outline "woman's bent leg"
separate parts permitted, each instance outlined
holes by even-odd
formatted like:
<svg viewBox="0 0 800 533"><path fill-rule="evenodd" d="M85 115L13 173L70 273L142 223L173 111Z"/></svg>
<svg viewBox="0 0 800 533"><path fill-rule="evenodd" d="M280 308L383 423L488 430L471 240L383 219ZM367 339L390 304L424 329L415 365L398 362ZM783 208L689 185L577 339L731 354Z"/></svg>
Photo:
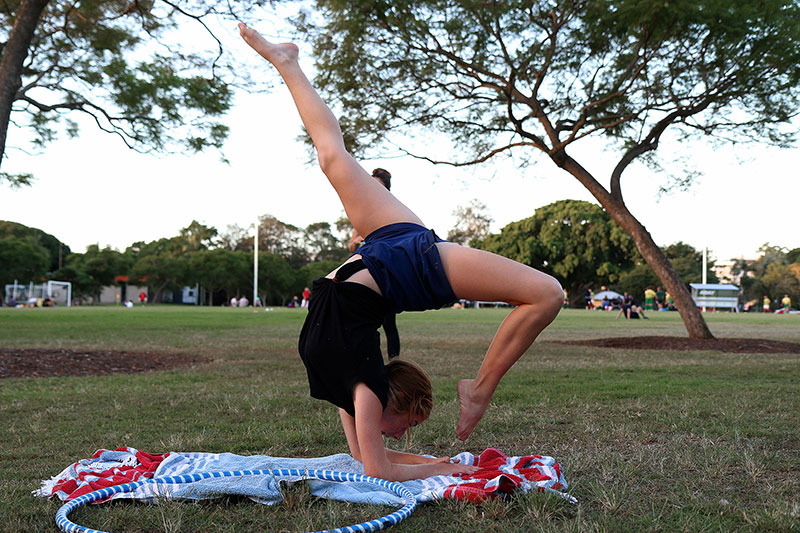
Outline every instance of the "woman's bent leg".
<svg viewBox="0 0 800 533"><path fill-rule="evenodd" d="M487 252L463 247L450 243L439 243L438 247L445 271L455 294L459 298L480 301L504 301L517 306L503 321L489 347L476 377L471 380L463 380L457 385L461 412L456 432L458 439L465 440L470 435L483 415L500 380L530 346L538 335L557 315L563 302L563 294L560 284L550 276L512 260Z"/></svg>
<svg viewBox="0 0 800 533"><path fill-rule="evenodd" d="M364 236L385 225L397 222L410 222L422 224L418 217L364 170L345 149L341 130L337 120L313 87L299 66L297 46L288 43L280 44L270 43L254 30L240 23L240 34L252 48L276 67L291 93L302 120L317 150L320 166L337 192L350 221L358 232Z"/></svg>

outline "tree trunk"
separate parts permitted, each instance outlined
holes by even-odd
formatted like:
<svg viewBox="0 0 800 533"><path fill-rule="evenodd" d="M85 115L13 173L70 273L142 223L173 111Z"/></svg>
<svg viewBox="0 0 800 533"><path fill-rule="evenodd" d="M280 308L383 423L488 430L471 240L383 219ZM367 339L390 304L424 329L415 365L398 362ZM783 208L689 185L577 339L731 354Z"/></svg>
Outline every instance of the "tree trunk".
<svg viewBox="0 0 800 533"><path fill-rule="evenodd" d="M688 288L675 271L668 259L653 240L650 234L646 229L627 209L624 205L617 201L608 206L604 206L612 217L632 238L643 257L671 294L675 304L685 324L690 338L709 339L713 337L699 309L693 300Z"/></svg>
<svg viewBox="0 0 800 533"><path fill-rule="evenodd" d="M215 290L216 289L210 288L206 288L207 294L207 299L206 297L207 305L207 306L212 307L213 307L213 297Z"/></svg>
<svg viewBox="0 0 800 533"><path fill-rule="evenodd" d="M0 165L2 161L5 149L12 106L22 83L21 76L23 65L28 53L30 45L41 15L50 0L23 0L17 9L15 21L8 38L2 50L2 56L0 60Z"/></svg>
<svg viewBox="0 0 800 533"><path fill-rule="evenodd" d="M554 162L579 180L591 193L615 221L633 240L642 256L662 282L671 295L688 332L689 338L706 339L714 338L699 309L694 302L687 287L677 274L668 259L654 241L644 226L630 213L622 200L614 198L593 176L562 150L550 156Z"/></svg>

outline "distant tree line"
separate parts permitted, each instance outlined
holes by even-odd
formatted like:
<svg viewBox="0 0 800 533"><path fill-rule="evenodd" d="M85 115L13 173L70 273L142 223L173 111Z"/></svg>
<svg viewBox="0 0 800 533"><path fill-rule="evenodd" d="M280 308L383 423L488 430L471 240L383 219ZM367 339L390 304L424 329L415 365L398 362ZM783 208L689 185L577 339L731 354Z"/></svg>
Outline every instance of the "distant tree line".
<svg viewBox="0 0 800 533"><path fill-rule="evenodd" d="M505 256L543 271L557 278L566 290L571 304L577 306L583 305L585 295L589 289L597 291L603 286L621 293L628 292L640 300L646 287L656 288L662 284L659 277L642 257L630 236L617 225L606 211L589 201L561 200L537 209L532 217L508 224L497 234L486 234L466 240L473 246ZM744 302L754 302L767 294L773 301L779 301L784 294L788 294L796 306L800 299L800 248L789 249L765 244L760 249L761 256L755 261L742 259L736 260L731 271L735 283L739 284ZM702 252L681 241L661 248L684 284L702 282ZM716 284L719 280L712 269L715 265L714 258L708 257L707 264L706 282Z"/></svg>
<svg viewBox="0 0 800 533"><path fill-rule="evenodd" d="M197 285L204 288L202 305L216 305L240 295L253 296L253 229L230 225L222 232L193 220L174 237L134 243L121 252L108 247L89 246L85 253L73 253L53 235L15 223L0 221L0 283L4 284L19 280L22 284L52 279L72 282L74 299L97 302L104 287L125 283L148 286L151 301L160 302L166 292ZM585 201L561 200L535 210L531 217L508 224L498 234L489 233L490 218L485 205L476 200L454 211L455 224L448 234L449 240L502 255L555 276L567 291L571 304L582 307L587 290L605 287L640 297L646 288L660 286L659 278L642 257L629 235L598 205ZM267 214L259 218L259 249L258 293L264 305L284 305L317 278L326 275L348 257L347 245L352 228L344 216L334 224L318 222L301 229ZM737 260L732 269L745 301L752 302L767 295L775 302L788 293L796 305L800 300L800 248L790 249L764 244L756 261ZM702 251L680 241L661 248L685 284L702 281ZM713 258L708 258L707 282L716 283Z"/></svg>
<svg viewBox="0 0 800 533"><path fill-rule="evenodd" d="M54 237L39 230L11 222L0 222L0 282L4 285L17 280L24 284L52 279L72 282L73 299L97 302L104 287L125 283L149 287L150 300L159 303L166 292L197 285L204 289L203 306L244 295L252 298L253 282L253 231L233 225L221 233L215 228L193 221L173 237L134 243L122 251L90 244L85 253L73 253ZM265 305L282 305L298 294L316 278L326 275L349 255L344 234L337 236L333 227L327 222L315 223L302 229L267 215L260 218L258 285L259 296ZM344 230L346 226L340 221L338 226ZM59 263L59 244L62 256Z"/></svg>

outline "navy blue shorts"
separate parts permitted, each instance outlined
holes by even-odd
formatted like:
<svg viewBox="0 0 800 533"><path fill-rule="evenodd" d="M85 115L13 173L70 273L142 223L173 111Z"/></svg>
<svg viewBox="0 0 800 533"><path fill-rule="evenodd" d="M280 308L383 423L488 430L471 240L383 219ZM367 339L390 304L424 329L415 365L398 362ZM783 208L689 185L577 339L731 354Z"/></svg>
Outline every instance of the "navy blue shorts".
<svg viewBox="0 0 800 533"><path fill-rule="evenodd" d="M404 311L419 311L442 308L457 299L446 276L436 244L445 241L437 237L433 231L414 223L396 223L379 228L368 235L364 240L364 245L355 253L362 256L364 263L391 307L397 313Z"/></svg>

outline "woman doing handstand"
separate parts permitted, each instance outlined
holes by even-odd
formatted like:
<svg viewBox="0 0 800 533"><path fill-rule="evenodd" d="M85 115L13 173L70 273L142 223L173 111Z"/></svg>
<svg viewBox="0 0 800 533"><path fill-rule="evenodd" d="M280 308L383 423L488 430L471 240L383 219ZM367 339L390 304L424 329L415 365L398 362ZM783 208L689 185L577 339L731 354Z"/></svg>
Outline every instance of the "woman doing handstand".
<svg viewBox="0 0 800 533"><path fill-rule="evenodd" d="M295 44L272 44L244 24L238 25L243 39L276 68L287 86L316 149L320 167L336 191L355 230L366 236L364 245L342 267L314 283L309 312L299 342L300 353L307 368L312 396L328 400L340 407L340 415L352 456L363 463L366 474L395 481L472 471L471 467L384 449L382 435L400 438L410 427L427 419L430 393L419 393L393 376L395 360L383 367L378 330L384 313L441 308L456 299L506 302L516 307L502 322L474 379L460 380L457 390L461 412L455 434L462 440L468 438L482 417L502 376L508 371L558 313L564 298L561 287L553 277L498 255L445 242L423 226L420 219L371 176L346 152L339 124L301 70ZM427 376L416 367L404 362L403 372L429 384Z"/></svg>

